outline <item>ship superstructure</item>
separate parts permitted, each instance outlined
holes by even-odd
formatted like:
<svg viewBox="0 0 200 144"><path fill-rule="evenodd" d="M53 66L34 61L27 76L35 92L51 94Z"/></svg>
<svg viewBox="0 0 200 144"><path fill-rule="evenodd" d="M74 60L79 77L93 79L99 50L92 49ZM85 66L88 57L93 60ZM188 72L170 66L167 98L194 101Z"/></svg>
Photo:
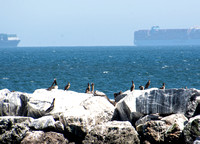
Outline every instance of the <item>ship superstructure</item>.
<svg viewBox="0 0 200 144"><path fill-rule="evenodd" d="M20 41L20 40L17 36L16 34L6 34L0 33L0 47L17 47L17 46Z"/></svg>

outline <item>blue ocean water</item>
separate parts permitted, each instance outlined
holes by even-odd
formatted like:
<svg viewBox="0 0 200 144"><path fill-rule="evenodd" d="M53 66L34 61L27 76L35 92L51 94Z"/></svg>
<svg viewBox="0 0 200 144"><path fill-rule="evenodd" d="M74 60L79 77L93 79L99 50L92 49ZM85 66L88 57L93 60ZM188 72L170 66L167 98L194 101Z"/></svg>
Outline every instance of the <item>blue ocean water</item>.
<svg viewBox="0 0 200 144"><path fill-rule="evenodd" d="M152 80L150 87L161 87L164 81L166 84L166 88L182 88L184 87L200 89L200 47L146 47L124 46L119 46L115 47L28 47L6 48L0 48L0 59L1 63L0 68L0 89L7 88L10 90L32 93L35 89L44 88L48 88L52 83L54 78L57 78L58 86L62 90L69 81L71 84L70 90L84 93L88 83L95 83L95 89L106 93L108 97L113 98L113 93L130 89L132 79L136 86L136 90L141 85L145 85L148 80Z"/></svg>

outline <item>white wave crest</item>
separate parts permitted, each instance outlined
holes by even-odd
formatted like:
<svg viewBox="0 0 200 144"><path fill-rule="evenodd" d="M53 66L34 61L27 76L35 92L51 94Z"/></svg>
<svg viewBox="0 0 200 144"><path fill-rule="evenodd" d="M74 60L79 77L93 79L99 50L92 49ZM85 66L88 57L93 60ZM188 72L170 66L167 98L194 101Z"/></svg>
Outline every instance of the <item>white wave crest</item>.
<svg viewBox="0 0 200 144"><path fill-rule="evenodd" d="M102 73L106 74L110 72L109 71L105 71Z"/></svg>
<svg viewBox="0 0 200 144"><path fill-rule="evenodd" d="M7 80L10 78L5 77L1 79Z"/></svg>
<svg viewBox="0 0 200 144"><path fill-rule="evenodd" d="M167 65L165 65L161 68L164 69L170 67Z"/></svg>

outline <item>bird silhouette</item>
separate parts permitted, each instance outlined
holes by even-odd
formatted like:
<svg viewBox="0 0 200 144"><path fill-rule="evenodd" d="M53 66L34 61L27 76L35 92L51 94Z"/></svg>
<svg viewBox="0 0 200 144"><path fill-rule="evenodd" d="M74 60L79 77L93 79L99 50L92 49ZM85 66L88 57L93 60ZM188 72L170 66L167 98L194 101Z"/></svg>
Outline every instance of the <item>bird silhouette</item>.
<svg viewBox="0 0 200 144"><path fill-rule="evenodd" d="M145 88L146 90L148 88L150 84L150 80L146 83Z"/></svg>
<svg viewBox="0 0 200 144"><path fill-rule="evenodd" d="M161 88L160 86L160 89L165 89L165 84L164 82Z"/></svg>
<svg viewBox="0 0 200 144"><path fill-rule="evenodd" d="M91 83L91 88L92 86L91 91L93 94L94 92L94 83Z"/></svg>
<svg viewBox="0 0 200 144"><path fill-rule="evenodd" d="M48 113L52 111L54 107L55 103L55 98L53 98L53 100L50 106L45 112Z"/></svg>
<svg viewBox="0 0 200 144"><path fill-rule="evenodd" d="M70 87L70 83L68 81L68 83L64 88L64 90L68 90Z"/></svg>
<svg viewBox="0 0 200 144"><path fill-rule="evenodd" d="M133 81L132 80L132 85L130 91L133 91L135 89L135 85Z"/></svg>
<svg viewBox="0 0 200 144"><path fill-rule="evenodd" d="M144 86L139 86L140 91L141 90L144 90Z"/></svg>
<svg viewBox="0 0 200 144"><path fill-rule="evenodd" d="M85 93L90 93L90 84L88 82L88 85L86 89Z"/></svg>
<svg viewBox="0 0 200 144"><path fill-rule="evenodd" d="M58 89L58 87L57 82L55 77L54 80L51 86L52 87L47 88L47 90L51 91L53 89ZM54 86L54 84L55 84L55 85Z"/></svg>

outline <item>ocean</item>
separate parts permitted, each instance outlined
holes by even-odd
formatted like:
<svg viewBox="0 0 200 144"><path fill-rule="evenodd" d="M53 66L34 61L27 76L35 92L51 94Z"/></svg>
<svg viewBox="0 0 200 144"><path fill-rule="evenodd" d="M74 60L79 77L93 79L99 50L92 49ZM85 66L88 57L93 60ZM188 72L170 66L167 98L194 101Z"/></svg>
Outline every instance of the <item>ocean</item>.
<svg viewBox="0 0 200 144"><path fill-rule="evenodd" d="M151 82L150 87L161 87L164 81L166 85L166 89L175 88L193 88L200 89L200 47L147 47L125 46L93 46L89 47L85 46L86 47L28 47L6 48L0 48L0 59L1 63L0 70L0 89L6 88L10 90L32 93L37 89L50 87L55 77L57 80L59 89L63 89L69 81L71 85L70 90L84 93L88 83L95 83L95 90L103 92L110 98L113 98L113 93L121 91L125 91L130 89L132 79L136 86L136 90L141 85L145 85L149 79Z"/></svg>

